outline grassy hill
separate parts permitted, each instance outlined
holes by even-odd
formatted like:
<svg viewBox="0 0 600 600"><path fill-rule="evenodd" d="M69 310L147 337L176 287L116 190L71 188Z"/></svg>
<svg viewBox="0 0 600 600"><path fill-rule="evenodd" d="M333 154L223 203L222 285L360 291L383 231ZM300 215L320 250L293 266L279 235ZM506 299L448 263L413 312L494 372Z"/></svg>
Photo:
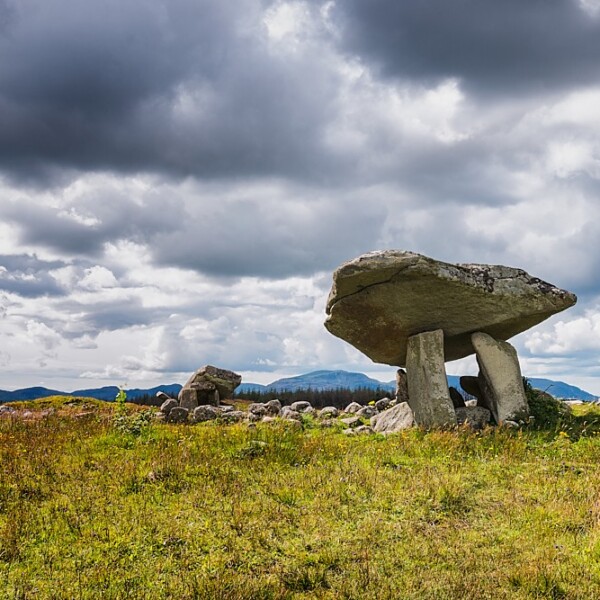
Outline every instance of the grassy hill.
<svg viewBox="0 0 600 600"><path fill-rule="evenodd" d="M84 399L54 398L13 405L17 412L0 418L0 597L29 599L95 598L210 599L451 599L600 598L600 414L595 406L577 407L580 413L549 430L424 431L416 428L393 436L344 436L338 429L320 429L308 418L300 430L287 423L225 426L213 423L193 426L149 425L142 428L115 427L112 418L113 405Z"/></svg>

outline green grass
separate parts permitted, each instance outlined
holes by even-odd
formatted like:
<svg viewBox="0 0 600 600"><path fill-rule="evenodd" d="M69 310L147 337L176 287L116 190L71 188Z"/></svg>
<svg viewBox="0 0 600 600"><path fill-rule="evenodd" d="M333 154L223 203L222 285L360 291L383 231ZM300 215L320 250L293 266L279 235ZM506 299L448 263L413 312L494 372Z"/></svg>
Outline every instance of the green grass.
<svg viewBox="0 0 600 600"><path fill-rule="evenodd" d="M20 406L56 410L38 419L0 418L0 597L9 599L140 599L277 599L284 598L405 599L600 598L600 412L589 406L554 430L423 431L416 429L393 436L345 436L336 430L268 424L258 426L205 424L193 426L156 425L116 430L109 405L82 400L73 407L58 398Z"/></svg>

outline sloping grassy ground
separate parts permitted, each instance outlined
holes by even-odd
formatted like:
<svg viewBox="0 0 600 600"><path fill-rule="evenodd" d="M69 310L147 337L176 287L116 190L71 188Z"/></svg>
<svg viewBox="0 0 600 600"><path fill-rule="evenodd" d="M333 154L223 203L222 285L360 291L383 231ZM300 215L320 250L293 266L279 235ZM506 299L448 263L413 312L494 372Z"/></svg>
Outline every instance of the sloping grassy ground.
<svg viewBox="0 0 600 600"><path fill-rule="evenodd" d="M600 416L595 408L580 409L580 415L563 428L550 431L490 429L478 434L463 430L427 433L416 429L392 436L345 436L336 430L320 430L307 421L304 430L274 424L225 426L212 423L193 426L155 425L115 429L108 404L55 398L21 408L55 411L40 418L0 418L0 597L26 599L100 599L143 598L214 599L321 598L369 599L600 598Z"/></svg>

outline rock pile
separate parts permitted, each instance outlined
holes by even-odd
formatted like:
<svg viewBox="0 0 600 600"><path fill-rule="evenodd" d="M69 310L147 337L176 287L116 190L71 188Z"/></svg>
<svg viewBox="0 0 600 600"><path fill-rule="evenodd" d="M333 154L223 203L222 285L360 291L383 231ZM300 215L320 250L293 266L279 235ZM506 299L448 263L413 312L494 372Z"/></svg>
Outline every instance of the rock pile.
<svg viewBox="0 0 600 600"><path fill-rule="evenodd" d="M326 328L333 334L347 341L375 361L406 368L398 373L398 403L408 402L417 424L428 427L451 426L463 422L481 422L488 409L497 424L527 419L528 408L515 349L506 340L576 303L575 295L534 277L519 269L494 265L443 263L416 253L392 250L370 253L344 264L335 271L327 306ZM444 363L476 353L480 371L478 377L465 380L465 389L478 398L477 412L465 405L459 395L448 389Z"/></svg>

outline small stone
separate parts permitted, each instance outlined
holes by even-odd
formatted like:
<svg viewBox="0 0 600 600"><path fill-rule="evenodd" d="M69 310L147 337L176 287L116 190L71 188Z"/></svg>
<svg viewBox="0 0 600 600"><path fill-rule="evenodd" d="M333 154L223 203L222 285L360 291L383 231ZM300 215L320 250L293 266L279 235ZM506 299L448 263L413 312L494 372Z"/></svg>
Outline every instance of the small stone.
<svg viewBox="0 0 600 600"><path fill-rule="evenodd" d="M372 406L364 406L359 410L355 413L357 417L370 418L376 414L377 414L377 409Z"/></svg>
<svg viewBox="0 0 600 600"><path fill-rule="evenodd" d="M197 423L211 420L215 420L221 416L221 412L215 407L211 405L202 405L195 408L192 414L192 420Z"/></svg>
<svg viewBox="0 0 600 600"><path fill-rule="evenodd" d="M349 414L353 414L360 410L362 407L362 405L356 402L351 402L344 410L344 412Z"/></svg>
<svg viewBox="0 0 600 600"><path fill-rule="evenodd" d="M408 384L406 371L401 368L396 371L396 400L398 404L404 402L408 402Z"/></svg>
<svg viewBox="0 0 600 600"><path fill-rule="evenodd" d="M329 428L334 427L336 423L335 419L325 419L321 421L320 421L319 425L323 428Z"/></svg>
<svg viewBox="0 0 600 600"><path fill-rule="evenodd" d="M474 406L472 407L460 407L456 409L457 423L459 425L465 424L470 426L473 430L480 430L486 427L490 423L491 417L491 412L486 408L478 406Z"/></svg>
<svg viewBox="0 0 600 600"><path fill-rule="evenodd" d="M352 436L357 435L356 430L351 428L350 428L343 430L342 434L343 433L345 435Z"/></svg>
<svg viewBox="0 0 600 600"><path fill-rule="evenodd" d="M339 414L339 410L335 407L331 406L328 406L321 409L318 414L319 418L336 418Z"/></svg>
<svg viewBox="0 0 600 600"><path fill-rule="evenodd" d="M482 391L479 382L478 377L472 376L461 376L459 380L461 388L469 395L477 399L482 399Z"/></svg>
<svg viewBox="0 0 600 600"><path fill-rule="evenodd" d="M227 412L221 413L220 418L223 422L228 423L236 423L242 421L247 417L247 413L243 411L232 410Z"/></svg>
<svg viewBox="0 0 600 600"><path fill-rule="evenodd" d="M187 422L189 414L189 410L184 407L176 406L171 409L169 413L166 417L167 422L172 423L183 423Z"/></svg>
<svg viewBox="0 0 600 600"><path fill-rule="evenodd" d="M274 416L278 416L282 408L282 405L279 399L273 399L266 402L267 414Z"/></svg>
<svg viewBox="0 0 600 600"><path fill-rule="evenodd" d="M395 433L414 426L414 416L412 410L407 402L403 402L380 413L371 418L371 426L375 432L387 434L391 433Z"/></svg>
<svg viewBox="0 0 600 600"><path fill-rule="evenodd" d="M262 420L263 423L271 423L277 420L276 419L276 418L272 416L264 416Z"/></svg>
<svg viewBox="0 0 600 600"><path fill-rule="evenodd" d="M248 409L249 413L251 413L257 415L261 417L266 415L268 411L266 405L263 403L253 403L249 405Z"/></svg>
<svg viewBox="0 0 600 600"><path fill-rule="evenodd" d="M340 422L350 428L358 427L362 424L362 420L358 417L346 417L348 418L344 418L340 419Z"/></svg>
<svg viewBox="0 0 600 600"><path fill-rule="evenodd" d="M355 428L355 432L358 434L373 434L374 430L369 426L366 425L362 425Z"/></svg>
<svg viewBox="0 0 600 600"><path fill-rule="evenodd" d="M253 413L249 411L247 417L250 422L258 422L262 420L263 418L264 417L260 414Z"/></svg>
<svg viewBox="0 0 600 600"><path fill-rule="evenodd" d="M508 420L504 421L500 424L508 428L519 428L519 424L516 422L512 420Z"/></svg>
<svg viewBox="0 0 600 600"><path fill-rule="evenodd" d="M375 403L375 408L380 412L389 408L392 406L392 401L391 399L386 397L379 400Z"/></svg>
<svg viewBox="0 0 600 600"><path fill-rule="evenodd" d="M453 387L449 387L449 394L452 402L455 409L465 407L465 402L463 397L457 389Z"/></svg>
<svg viewBox="0 0 600 600"><path fill-rule="evenodd" d="M292 403L291 407L290 405L291 410L301 413L308 412L313 408L310 402L306 401L299 401Z"/></svg>
<svg viewBox="0 0 600 600"><path fill-rule="evenodd" d="M168 399L164 401L160 407L160 412L166 415L168 415L172 409L178 406L178 404L176 400L169 398Z"/></svg>
<svg viewBox="0 0 600 600"><path fill-rule="evenodd" d="M221 412L219 413L224 413L231 412L235 410L235 407L230 405L221 404L221 405L215 408Z"/></svg>
<svg viewBox="0 0 600 600"><path fill-rule="evenodd" d="M297 411L288 406L284 406L280 414L280 418L289 419L299 421L303 420L301 414Z"/></svg>

